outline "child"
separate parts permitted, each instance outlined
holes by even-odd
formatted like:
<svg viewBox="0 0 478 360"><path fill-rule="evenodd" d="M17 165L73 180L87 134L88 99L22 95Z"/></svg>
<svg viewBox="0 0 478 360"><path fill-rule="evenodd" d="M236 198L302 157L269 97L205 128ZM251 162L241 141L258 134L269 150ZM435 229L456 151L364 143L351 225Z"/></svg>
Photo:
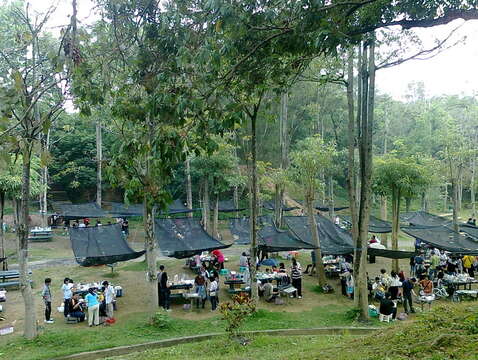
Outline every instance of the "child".
<svg viewBox="0 0 478 360"><path fill-rule="evenodd" d="M218 283L216 278L215 277L211 277L210 279L211 283L210 284L209 293L211 304L211 311L215 311L217 306L217 301L218 297L217 295L218 287Z"/></svg>
<svg viewBox="0 0 478 360"><path fill-rule="evenodd" d="M53 319L51 319L51 302L52 300L50 287L51 283L51 279L47 277L44 281L44 285L42 293L42 297L44 301L45 305L45 318L44 322L50 324L54 323Z"/></svg>

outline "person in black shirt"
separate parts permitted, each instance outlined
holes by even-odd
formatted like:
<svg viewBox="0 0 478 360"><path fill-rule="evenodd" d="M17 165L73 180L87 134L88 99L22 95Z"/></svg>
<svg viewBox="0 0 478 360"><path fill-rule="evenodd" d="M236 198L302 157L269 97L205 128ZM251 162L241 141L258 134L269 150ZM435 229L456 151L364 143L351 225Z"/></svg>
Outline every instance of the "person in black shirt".
<svg viewBox="0 0 478 360"><path fill-rule="evenodd" d="M394 301L391 300L391 294L387 292L380 302L380 306L379 310L380 314L385 315L392 315L392 319L395 319L397 310Z"/></svg>
<svg viewBox="0 0 478 360"><path fill-rule="evenodd" d="M414 294L413 288L414 288L416 282L416 278L412 278L405 280L402 284L403 295L404 299L403 306L404 304L404 309L407 314L410 312L414 313L415 311L413 307L412 294Z"/></svg>
<svg viewBox="0 0 478 360"><path fill-rule="evenodd" d="M127 236L129 235L129 223L127 219L125 218L123 221L121 226L122 228L123 233Z"/></svg>
<svg viewBox="0 0 478 360"><path fill-rule="evenodd" d="M158 288L159 302L159 306L161 306L167 311L169 311L170 303L170 291L167 285L168 279L167 273L165 269L164 265L160 265L159 270L160 268L160 272L158 274Z"/></svg>

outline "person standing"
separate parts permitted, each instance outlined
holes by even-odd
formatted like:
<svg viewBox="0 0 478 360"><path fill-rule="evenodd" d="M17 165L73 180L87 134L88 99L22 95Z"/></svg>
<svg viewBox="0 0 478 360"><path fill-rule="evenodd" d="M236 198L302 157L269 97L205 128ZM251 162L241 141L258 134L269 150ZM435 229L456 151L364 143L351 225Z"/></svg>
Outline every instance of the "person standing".
<svg viewBox="0 0 478 360"><path fill-rule="evenodd" d="M122 225L121 223L122 230L126 237L129 235L129 223L127 218L126 218L122 221Z"/></svg>
<svg viewBox="0 0 478 360"><path fill-rule="evenodd" d="M70 282L70 278L66 277L61 288L62 292L63 292L64 306L64 316L67 317L69 312L70 307L70 303L72 296L72 292Z"/></svg>
<svg viewBox="0 0 478 360"><path fill-rule="evenodd" d="M402 285L402 283L398 275L395 271L391 271L391 280L390 285L388 289L389 295L390 293L391 300L397 300L399 295L400 289Z"/></svg>
<svg viewBox="0 0 478 360"><path fill-rule="evenodd" d="M292 260L291 276L292 282L292 286L298 290L294 296L298 296L299 299L303 298L302 297L302 273L300 265L294 257Z"/></svg>
<svg viewBox="0 0 478 360"><path fill-rule="evenodd" d="M437 272L437 268L439 267L440 263L440 259L439 255L435 252L434 252L430 259L429 278L433 281L436 276Z"/></svg>
<svg viewBox="0 0 478 360"><path fill-rule="evenodd" d="M85 300L87 305L88 311L88 324L90 327L99 325L99 305L100 307L98 296L93 288L89 288L88 290L88 294L85 296Z"/></svg>
<svg viewBox="0 0 478 360"><path fill-rule="evenodd" d="M163 307L164 310L169 311L170 311L170 298L169 289L167 285L168 281L167 271L166 273L165 269L165 265L160 265L159 270L160 268L160 272L158 274L158 282L159 300L160 304L159 305Z"/></svg>
<svg viewBox="0 0 478 360"><path fill-rule="evenodd" d="M469 255L465 255L463 258L463 263L464 271L469 274L470 277L474 277L474 271L473 267L474 257Z"/></svg>
<svg viewBox="0 0 478 360"><path fill-rule="evenodd" d="M51 284L51 278L45 278L44 282L44 286L42 292L42 296L45 306L45 318L44 322L49 324L53 324L54 322L52 318L51 317L51 303L52 299L50 286Z"/></svg>
<svg viewBox="0 0 478 360"><path fill-rule="evenodd" d="M404 301L403 303L405 312L408 314L411 312L414 313L415 311L413 307L412 294L416 296L413 290L416 282L416 279L412 277L412 278L405 280L402 284L403 293Z"/></svg>
<svg viewBox="0 0 478 360"><path fill-rule="evenodd" d="M109 281L105 281L101 284L104 286L104 294L106 306L106 312L107 316L110 320L114 318L114 309L113 302L115 297L115 293L114 288L107 282Z"/></svg>
<svg viewBox="0 0 478 360"><path fill-rule="evenodd" d="M209 295L211 303L211 311L215 311L217 306L217 302L218 294L217 296L218 289L218 285L217 278L213 276L213 277L210 278Z"/></svg>
<svg viewBox="0 0 478 360"><path fill-rule="evenodd" d="M199 303L201 302L203 308L205 307L205 303L207 298L206 287L206 279L201 272L196 277L194 281L195 285L195 291L198 295L197 303L197 307L199 310Z"/></svg>

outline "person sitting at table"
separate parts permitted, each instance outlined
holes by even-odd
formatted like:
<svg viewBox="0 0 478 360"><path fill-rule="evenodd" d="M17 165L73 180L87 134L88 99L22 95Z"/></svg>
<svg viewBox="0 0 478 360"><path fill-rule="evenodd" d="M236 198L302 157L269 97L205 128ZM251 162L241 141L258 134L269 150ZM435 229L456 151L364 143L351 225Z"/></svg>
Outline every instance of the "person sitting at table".
<svg viewBox="0 0 478 360"><path fill-rule="evenodd" d="M239 259L239 266L244 268L249 266L249 262L247 257L246 252L242 252L242 253Z"/></svg>
<svg viewBox="0 0 478 360"><path fill-rule="evenodd" d="M216 249L211 252L211 253L215 258L215 265L220 269L224 269L224 264L225 258L223 254L219 249Z"/></svg>
<svg viewBox="0 0 478 360"><path fill-rule="evenodd" d="M264 285L263 284L262 288L264 299L267 302L273 302L277 296L277 293L275 293L273 288L272 281L271 279L268 279Z"/></svg>
<svg viewBox="0 0 478 360"><path fill-rule="evenodd" d="M74 293L69 303L69 307L68 316L70 317L77 318L79 322L83 322L85 319L85 315L83 305L83 301L81 301L78 293Z"/></svg>
<svg viewBox="0 0 478 360"><path fill-rule="evenodd" d="M433 282L430 280L429 279L428 275L424 275L420 281L419 280L420 289L421 287L420 294L421 295L428 296L433 294Z"/></svg>
<svg viewBox="0 0 478 360"><path fill-rule="evenodd" d="M195 292L200 296L197 300L197 308L199 308L199 304L201 300L202 308L206 307L205 306L205 303L207 298L206 287L207 286L206 279L200 272L195 278L194 282L195 286Z"/></svg>
<svg viewBox="0 0 478 360"><path fill-rule="evenodd" d="M286 273L286 270L285 265L282 261L279 265L279 273Z"/></svg>
<svg viewBox="0 0 478 360"><path fill-rule="evenodd" d="M380 281L380 279L379 277L375 277L375 280L373 284L372 285L372 292L374 296L374 300L375 299L379 301L385 296L385 289L383 285Z"/></svg>
<svg viewBox="0 0 478 360"><path fill-rule="evenodd" d="M272 268L272 273L277 273L279 271L277 267L278 266L273 265Z"/></svg>

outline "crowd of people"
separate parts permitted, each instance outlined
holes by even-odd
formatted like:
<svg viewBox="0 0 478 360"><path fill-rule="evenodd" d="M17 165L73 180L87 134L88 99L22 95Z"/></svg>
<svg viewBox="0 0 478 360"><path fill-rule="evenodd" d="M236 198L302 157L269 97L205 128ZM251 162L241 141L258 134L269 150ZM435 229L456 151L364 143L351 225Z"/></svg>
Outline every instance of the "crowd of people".
<svg viewBox="0 0 478 360"><path fill-rule="evenodd" d="M65 278L61 287L63 295L63 315L65 319L76 319L77 322L82 322L88 319L88 324L90 327L94 325L96 326L100 324L100 314L104 315L108 321L113 321L114 317L114 303L116 295L114 287L107 281L103 281L101 288L95 288L91 287L86 291L80 291L75 284L73 280L69 278ZM51 315L52 311L52 303L51 278L44 279L44 286L41 294L45 305L45 318L44 322L53 325L54 321Z"/></svg>

